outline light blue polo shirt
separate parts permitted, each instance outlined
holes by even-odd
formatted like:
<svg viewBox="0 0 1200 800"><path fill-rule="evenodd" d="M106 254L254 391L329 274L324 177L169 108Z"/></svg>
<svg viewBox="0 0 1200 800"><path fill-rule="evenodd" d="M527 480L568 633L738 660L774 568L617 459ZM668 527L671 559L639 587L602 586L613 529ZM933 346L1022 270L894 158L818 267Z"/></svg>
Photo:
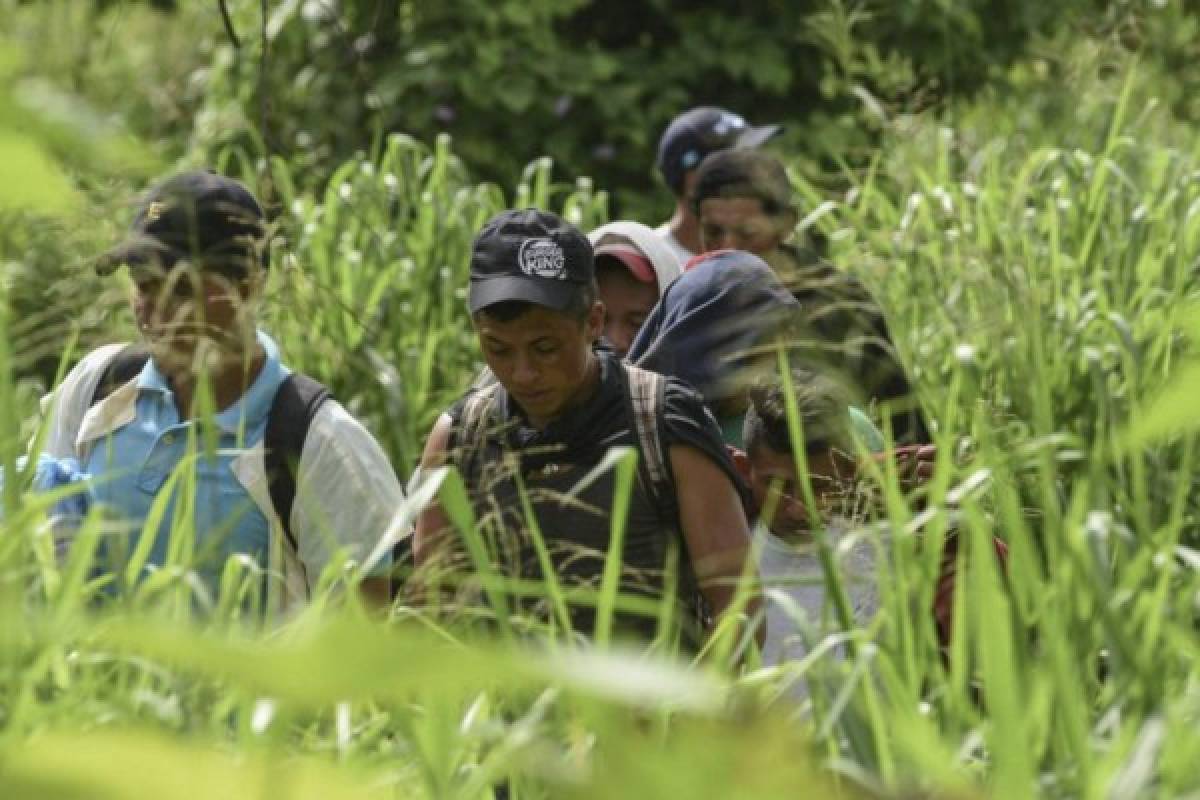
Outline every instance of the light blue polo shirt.
<svg viewBox="0 0 1200 800"><path fill-rule="evenodd" d="M214 592L227 559L235 555L249 556L265 569L269 542L269 522L235 476L231 462L262 440L275 394L290 372L280 361L277 345L261 330L257 336L267 355L261 371L242 398L205 421L181 420L168 382L151 358L138 376L135 418L95 444L84 467L92 477L95 501L105 505L111 515L126 523L125 532L106 537L100 552L100 564L122 570L144 534L156 536L145 565L149 568L166 564L171 543L170 536L178 505L186 495L186 472L176 484L161 522L153 532L144 530L156 497L188 453L190 435L193 439L194 509L195 541L189 565ZM206 455L203 425L214 426L216 448Z"/></svg>

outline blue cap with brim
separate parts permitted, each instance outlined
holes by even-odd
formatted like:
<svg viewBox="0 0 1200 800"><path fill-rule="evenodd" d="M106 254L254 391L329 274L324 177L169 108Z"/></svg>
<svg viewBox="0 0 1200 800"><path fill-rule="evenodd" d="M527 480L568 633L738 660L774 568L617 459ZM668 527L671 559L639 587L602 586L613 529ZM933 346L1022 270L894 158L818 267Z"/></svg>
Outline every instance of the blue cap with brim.
<svg viewBox="0 0 1200 800"><path fill-rule="evenodd" d="M692 108L675 118L664 132L659 141L656 164L668 187L677 194L682 192L685 173L698 167L705 157L711 153L731 148L757 148L782 131L782 126L773 124L758 126L749 125L744 118L726 109L709 106Z"/></svg>

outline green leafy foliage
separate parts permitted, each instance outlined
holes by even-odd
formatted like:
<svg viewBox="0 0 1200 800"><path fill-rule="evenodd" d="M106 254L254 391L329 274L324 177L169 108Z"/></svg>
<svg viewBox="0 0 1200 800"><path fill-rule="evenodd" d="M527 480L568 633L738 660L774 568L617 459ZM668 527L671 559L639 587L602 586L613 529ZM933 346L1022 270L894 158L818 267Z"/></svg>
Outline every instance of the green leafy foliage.
<svg viewBox="0 0 1200 800"><path fill-rule="evenodd" d="M180 3L164 12L147 13L128 3L59 2L23 28L53 25L70 46L58 47L47 67L105 106L124 108L129 124L153 141L187 141L192 155L207 159L230 143L264 154L294 153L306 186L319 185L369 137L400 131L430 142L439 132L453 135L458 153L480 177L511 186L529 161L546 154L573 176L593 175L615 188L619 214L648 219L666 214L670 199L652 175L657 136L675 113L697 103L724 104L758 119L789 122L786 147L822 163L873 147L878 124L858 114L865 104L890 114L977 92L1025 54L1037 34L1091 25L1106 30L1132 30L1142 20L1140 4L1122 2L1120 11L1098 14L1099 1L1077 0L1049 5L1013 0L946 0L762 2L741 7L662 0L630 5L573 0L413 2L409 0L346 0L336 3L291 1L269 4L266 19L257 0L228 0L238 47L230 42L215 7ZM1164 13L1148 13L1149 33L1171 35L1170 63L1184 67L1190 44ZM171 59L154 58L153 40L163 41Z"/></svg>
<svg viewBox="0 0 1200 800"><path fill-rule="evenodd" d="M869 470L888 553L879 565L880 612L864 626L831 619L804 659L773 668L578 646L564 635L507 625L493 638L403 597L376 619L345 597L356 577L329 574L307 612L264 630L236 601L255 593L256 570L230 562L219 601L200 602L191 561L194 531L180 519L167 565L116 602L103 602L90 562L105 530L96 516L77 529L67 561L55 559L50 496L22 495L20 478L4 482L6 512L0 537L0 796L279 796L528 797L1185 796L1196 793L1200 722L1195 417L1196 264L1200 261L1200 183L1194 132L1195 16L1181 3L766 3L745 13L657 0L644 4L632 34L627 7L574 3L275 3L269 8L267 72L259 83L258 3L230 1L243 49L229 48L211 7L178 3L166 14L122 3L4 4L16 48L44 56L0 72L8 156L35 144L44 187L66 186L74 201L15 199L0 219L4 288L0 317L0 462L9 476L32 427L35 373L47 383L95 339L128 337L120 286L90 276L85 259L119 235L145 174L90 140L89 111L62 115L58 91L116 108L169 159L188 152L252 183L278 223L265 319L292 365L318 376L376 432L406 476L429 426L479 367L462 296L471 237L481 220L507 204L553 207L587 229L611 215L604 186L641 191L656 129L680 106L703 98L806 125L793 131L795 186L837 261L876 292L937 432L938 469L916 498L904 495L894 463ZM941 542L956 532L960 542L951 647L940 650L930 615ZM441 472L440 498L478 553L485 553L459 478ZM516 586L483 580L497 610ZM845 578L828 558L821 577L836 596ZM997 569L991 537L1009 542L1008 569ZM588 149L611 136L615 159ZM628 454L608 462L630 482ZM610 583L597 602L616 606Z"/></svg>

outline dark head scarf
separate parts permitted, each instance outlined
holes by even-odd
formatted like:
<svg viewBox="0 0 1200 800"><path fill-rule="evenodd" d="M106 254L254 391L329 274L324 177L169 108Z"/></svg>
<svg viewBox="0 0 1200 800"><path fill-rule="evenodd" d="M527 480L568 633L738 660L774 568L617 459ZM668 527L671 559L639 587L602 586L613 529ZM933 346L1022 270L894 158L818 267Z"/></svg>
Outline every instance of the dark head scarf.
<svg viewBox="0 0 1200 800"><path fill-rule="evenodd" d="M739 371L749 363L748 354L768 344L800 307L763 260L748 252L725 249L699 257L667 289L643 325L628 354L628 360L641 367L683 380L701 393L714 412L726 400L739 395Z"/></svg>

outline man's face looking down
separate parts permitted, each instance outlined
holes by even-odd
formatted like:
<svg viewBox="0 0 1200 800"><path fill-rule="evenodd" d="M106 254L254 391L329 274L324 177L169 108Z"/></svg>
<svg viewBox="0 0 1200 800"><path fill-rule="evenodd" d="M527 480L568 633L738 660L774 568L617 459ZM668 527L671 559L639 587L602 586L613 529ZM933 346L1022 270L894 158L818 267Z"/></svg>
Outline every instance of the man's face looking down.
<svg viewBox="0 0 1200 800"><path fill-rule="evenodd" d="M535 427L542 427L585 398L591 387L595 361L591 348L603 328L604 306L598 302L593 304L582 320L552 309L535 305L511 320L503 321L489 314L486 307L475 315L476 332L485 362L510 396L523 410Z"/></svg>
<svg viewBox="0 0 1200 800"><path fill-rule="evenodd" d="M803 540L811 531L810 514L803 500L804 493L793 454L778 452L765 443L760 443L751 448L746 456L749 468L748 479L756 506L761 514L774 509L769 520L764 520L773 534L786 541ZM818 517L824 519L839 507L841 498L852 477L853 462L850 457L831 448L810 452L806 458Z"/></svg>
<svg viewBox="0 0 1200 800"><path fill-rule="evenodd" d="M216 271L200 269L183 260L168 268L155 264L130 265L130 273L133 285L132 307L138 327L157 360L165 367L188 368L204 363L211 367L210 359L228 361L243 357L254 344L254 302L257 277L236 278Z"/></svg>

